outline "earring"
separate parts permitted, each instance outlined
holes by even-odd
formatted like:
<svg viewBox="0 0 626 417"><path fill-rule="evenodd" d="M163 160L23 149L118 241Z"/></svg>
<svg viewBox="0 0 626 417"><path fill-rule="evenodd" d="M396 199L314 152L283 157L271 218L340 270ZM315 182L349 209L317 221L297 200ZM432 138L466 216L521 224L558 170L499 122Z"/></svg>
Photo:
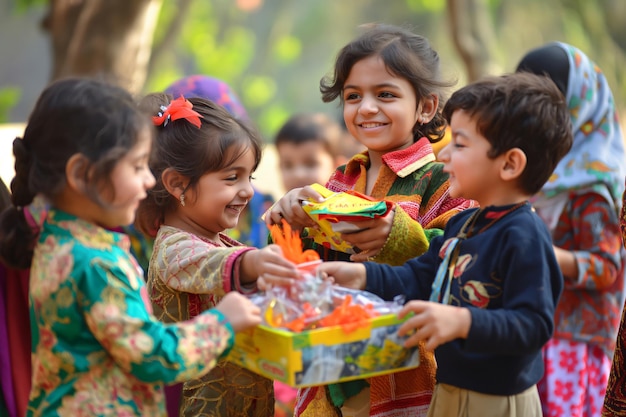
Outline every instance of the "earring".
<svg viewBox="0 0 626 417"><path fill-rule="evenodd" d="M184 208L185 204L185 197L184 193L182 193L179 198L180 199L180 203Z"/></svg>

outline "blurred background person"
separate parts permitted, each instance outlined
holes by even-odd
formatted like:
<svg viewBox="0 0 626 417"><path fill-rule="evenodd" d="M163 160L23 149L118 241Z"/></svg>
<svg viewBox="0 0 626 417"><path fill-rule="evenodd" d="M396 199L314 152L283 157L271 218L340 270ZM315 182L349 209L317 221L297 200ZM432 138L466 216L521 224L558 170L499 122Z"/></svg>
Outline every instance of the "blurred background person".
<svg viewBox="0 0 626 417"><path fill-rule="evenodd" d="M292 116L285 122L276 135L274 143L278 156L280 173L285 191L303 187L314 183L325 184L328 179L338 166L344 165L351 157L365 149L337 122L324 113L300 113Z"/></svg>
<svg viewBox="0 0 626 417"><path fill-rule="evenodd" d="M517 71L525 71L548 76L555 82L565 97L570 113L574 138L571 150L558 164L552 176L531 202L550 230L553 239L555 253L566 283L555 313L555 333L544 349L545 375L538 385L545 416L595 417L600 415L611 364L624 296L624 271L625 259L619 226L619 216L626 172L626 159L622 133L615 110L612 91L600 68L579 49L569 44L554 42L529 51L518 64Z"/></svg>

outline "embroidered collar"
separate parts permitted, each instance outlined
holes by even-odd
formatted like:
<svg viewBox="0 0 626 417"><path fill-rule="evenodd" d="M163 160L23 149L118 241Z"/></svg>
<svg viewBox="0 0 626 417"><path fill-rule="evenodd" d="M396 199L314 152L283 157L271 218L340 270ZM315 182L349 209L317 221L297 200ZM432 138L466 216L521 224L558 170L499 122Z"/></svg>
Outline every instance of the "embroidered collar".
<svg viewBox="0 0 626 417"><path fill-rule="evenodd" d="M434 152L429 140L425 137L423 137L409 147L404 149L387 153L382 158L384 163L397 175L402 178L406 177L428 163L436 160Z"/></svg>
<svg viewBox="0 0 626 417"><path fill-rule="evenodd" d="M207 237L195 234L184 230L177 227L166 225L160 225L159 230L162 234L169 235L179 233L183 233L194 237L212 246L219 247L220 245L214 241L207 238ZM227 247L233 247L246 246L246 245L224 233L218 233L218 237L223 244Z"/></svg>
<svg viewBox="0 0 626 417"><path fill-rule="evenodd" d="M42 234L47 234L51 233L62 236L72 236L88 247L108 247L112 245L120 247L126 251L130 251L130 239L126 234L113 231L103 228L69 213L55 209L50 209L47 215Z"/></svg>
<svg viewBox="0 0 626 417"><path fill-rule="evenodd" d="M428 163L436 160L432 146L427 138L423 137L409 147L401 150L389 152L383 155L383 163L397 176L403 178L408 176ZM328 188L334 191L343 191L354 188L356 182L366 169L370 162L368 150L352 157L346 165L343 173L337 172L332 176L327 185ZM363 191L357 187L356 190L363 192L365 187L363 181Z"/></svg>

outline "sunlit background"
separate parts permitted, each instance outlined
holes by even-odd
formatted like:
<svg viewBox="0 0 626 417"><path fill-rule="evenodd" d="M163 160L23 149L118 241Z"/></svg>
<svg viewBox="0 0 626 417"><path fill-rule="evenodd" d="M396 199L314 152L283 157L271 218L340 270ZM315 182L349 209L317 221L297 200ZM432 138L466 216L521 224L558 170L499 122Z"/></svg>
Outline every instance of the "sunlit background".
<svg viewBox="0 0 626 417"><path fill-rule="evenodd" d="M276 130L294 112L323 111L340 120L339 103L323 104L320 98L319 80L332 69L334 57L340 48L359 33L359 25L369 22L382 22L404 26L427 37L440 54L444 77L458 80L457 87L479 76L514 71L517 62L525 52L548 41L558 40L573 44L587 53L606 73L623 120L626 106L626 0L212 0L0 0L0 123L24 123L40 91L53 78L78 73L106 73L138 95L163 89L173 81L185 75L205 74L223 79L238 93L269 147L261 169L263 177L273 183L276 165L271 146ZM0 174L5 181L12 176L11 141L16 130L11 125L10 133L0 134ZM461 59L467 53L471 59Z"/></svg>

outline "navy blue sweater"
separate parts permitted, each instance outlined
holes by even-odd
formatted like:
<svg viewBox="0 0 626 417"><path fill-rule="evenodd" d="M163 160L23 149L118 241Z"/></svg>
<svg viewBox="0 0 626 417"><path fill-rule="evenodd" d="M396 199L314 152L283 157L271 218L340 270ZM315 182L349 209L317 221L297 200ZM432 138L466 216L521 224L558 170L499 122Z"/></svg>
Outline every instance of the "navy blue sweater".
<svg viewBox="0 0 626 417"><path fill-rule="evenodd" d="M553 316L563 285L563 279L553 251L551 237L543 222L527 204L504 216L483 231L460 242L460 250L450 294L450 304L468 308L472 321L467 339L458 339L442 345L435 350L438 382L491 395L512 395L520 393L538 382L544 373L541 349L552 335L554 327ZM433 239L428 252L397 267L369 262L365 263L367 274L366 290L389 300L400 293L410 299L429 300L431 287L444 253L442 246L447 240L456 236L466 221L477 209L470 209L457 214L448 222L443 236ZM473 229L475 233L512 206L487 207L479 216Z"/></svg>

